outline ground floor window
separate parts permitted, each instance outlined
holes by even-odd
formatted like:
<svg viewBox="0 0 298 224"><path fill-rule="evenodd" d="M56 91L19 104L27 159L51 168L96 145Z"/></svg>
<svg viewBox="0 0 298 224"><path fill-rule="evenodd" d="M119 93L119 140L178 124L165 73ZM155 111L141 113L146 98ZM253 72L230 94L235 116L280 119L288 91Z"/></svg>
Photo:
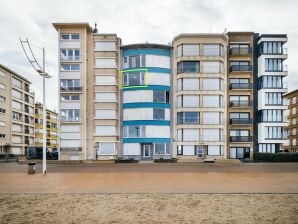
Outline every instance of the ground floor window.
<svg viewBox="0 0 298 224"><path fill-rule="evenodd" d="M259 144L258 151L261 153L277 153L279 150L279 144Z"/></svg>
<svg viewBox="0 0 298 224"><path fill-rule="evenodd" d="M230 147L230 158L233 159L240 159L249 158L250 156L250 148L248 147Z"/></svg>
<svg viewBox="0 0 298 224"><path fill-rule="evenodd" d="M171 154L169 152L169 144L165 143L155 143L154 146L154 155L167 155Z"/></svg>
<svg viewBox="0 0 298 224"><path fill-rule="evenodd" d="M97 142L96 145L97 155L115 155L116 148L115 146L115 142Z"/></svg>
<svg viewBox="0 0 298 224"><path fill-rule="evenodd" d="M178 145L177 148L177 155L183 155L187 156L188 155L192 156L196 155L203 158L205 156L206 152L206 146L200 145Z"/></svg>

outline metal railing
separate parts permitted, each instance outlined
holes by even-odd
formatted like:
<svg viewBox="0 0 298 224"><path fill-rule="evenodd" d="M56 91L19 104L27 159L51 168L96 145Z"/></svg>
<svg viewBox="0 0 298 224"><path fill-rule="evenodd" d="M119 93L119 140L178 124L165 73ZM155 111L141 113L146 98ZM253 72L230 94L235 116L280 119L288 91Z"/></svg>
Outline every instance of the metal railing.
<svg viewBox="0 0 298 224"><path fill-rule="evenodd" d="M237 71L244 71L242 72L248 71L252 71L252 66L250 65L231 65L230 68L230 72Z"/></svg>
<svg viewBox="0 0 298 224"><path fill-rule="evenodd" d="M252 136L230 136L230 142L252 142Z"/></svg>
<svg viewBox="0 0 298 224"><path fill-rule="evenodd" d="M230 48L230 55L244 55L251 54L252 52L252 48L244 48L232 47L234 48Z"/></svg>
<svg viewBox="0 0 298 224"><path fill-rule="evenodd" d="M230 101L230 107L248 107L252 106L252 101L245 100L241 100L239 101Z"/></svg>
<svg viewBox="0 0 298 224"><path fill-rule="evenodd" d="M60 91L66 91L64 92L71 91L81 91L82 89L82 87L60 87Z"/></svg>
<svg viewBox="0 0 298 224"><path fill-rule="evenodd" d="M252 84L250 83L234 83L230 84L230 89L252 89Z"/></svg>
<svg viewBox="0 0 298 224"><path fill-rule="evenodd" d="M60 57L61 61L79 61L80 60L80 56L67 56L61 55Z"/></svg>
<svg viewBox="0 0 298 224"><path fill-rule="evenodd" d="M252 119L248 118L249 119L238 118L240 119L234 118L232 119L230 119L230 124L251 124L252 123Z"/></svg>

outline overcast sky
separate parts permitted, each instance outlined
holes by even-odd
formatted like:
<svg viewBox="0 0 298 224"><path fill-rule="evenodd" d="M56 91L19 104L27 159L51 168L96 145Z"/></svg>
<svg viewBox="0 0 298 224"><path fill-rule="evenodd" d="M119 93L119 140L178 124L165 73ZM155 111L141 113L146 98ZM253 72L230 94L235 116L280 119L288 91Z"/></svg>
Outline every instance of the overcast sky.
<svg viewBox="0 0 298 224"><path fill-rule="evenodd" d="M286 63L289 69L288 85L290 90L298 88L298 0L292 0L62 0L0 0L0 25L1 29L0 42L0 63L12 69L32 81L32 88L35 92L37 101L41 102L42 96L41 78L36 74L27 61L19 43L19 37L28 38L33 44L46 47L47 70L54 77L47 81L47 104L50 109L57 109L58 104L57 62L57 33L52 26L52 22L89 22L92 27L95 21L99 24L99 32L117 33L123 44L150 42L167 44L179 33L196 32L223 32L226 27L228 31L252 31L260 33L287 33L289 41L287 45L289 57ZM36 53L41 57L41 51L37 50Z"/></svg>

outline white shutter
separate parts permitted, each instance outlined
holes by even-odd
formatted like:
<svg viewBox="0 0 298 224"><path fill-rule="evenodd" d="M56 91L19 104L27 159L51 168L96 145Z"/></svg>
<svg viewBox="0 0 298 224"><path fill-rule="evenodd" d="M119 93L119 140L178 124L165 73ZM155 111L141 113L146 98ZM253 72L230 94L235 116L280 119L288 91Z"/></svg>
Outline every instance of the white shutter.
<svg viewBox="0 0 298 224"><path fill-rule="evenodd" d="M199 107L199 96L195 96L185 95L183 97L183 107Z"/></svg>
<svg viewBox="0 0 298 224"><path fill-rule="evenodd" d="M75 139L69 140L62 140L61 138L60 142L60 146L63 148L72 147L76 148L80 147L80 140L73 140Z"/></svg>
<svg viewBox="0 0 298 224"><path fill-rule="evenodd" d="M63 139L80 139L80 133L78 132L79 133L72 132L68 132L70 133L60 133L60 138Z"/></svg>
<svg viewBox="0 0 298 224"><path fill-rule="evenodd" d="M220 116L219 112L204 112L203 115L203 124L219 124L220 122Z"/></svg>
<svg viewBox="0 0 298 224"><path fill-rule="evenodd" d="M96 98L95 97L96 102L116 102L116 95L115 93L103 92L97 92L96 94L95 92L95 96Z"/></svg>
<svg viewBox="0 0 298 224"><path fill-rule="evenodd" d="M112 136L116 135L116 127L114 126L96 126L96 135L101 136Z"/></svg>
<svg viewBox="0 0 298 224"><path fill-rule="evenodd" d="M96 78L96 84L99 85L116 85L116 77L112 75L107 76L97 75Z"/></svg>
<svg viewBox="0 0 298 224"><path fill-rule="evenodd" d="M78 125L61 125L60 129L62 133L63 132L80 132L80 126Z"/></svg>
<svg viewBox="0 0 298 224"><path fill-rule="evenodd" d="M116 60L113 58L98 58L100 59L95 59L95 64L96 68L116 68Z"/></svg>
<svg viewBox="0 0 298 224"><path fill-rule="evenodd" d="M203 67L203 72L206 73L220 73L221 69L220 68L220 62L216 61L207 61L209 62L204 62Z"/></svg>
<svg viewBox="0 0 298 224"><path fill-rule="evenodd" d="M212 155L216 156L220 155L220 146L216 146L208 145L208 155Z"/></svg>
<svg viewBox="0 0 298 224"><path fill-rule="evenodd" d="M183 129L183 141L199 141L199 130L197 129Z"/></svg>
<svg viewBox="0 0 298 224"><path fill-rule="evenodd" d="M203 140L206 141L217 141L221 140L219 138L219 133L220 133L219 129L203 129Z"/></svg>
<svg viewBox="0 0 298 224"><path fill-rule="evenodd" d="M116 43L111 41L96 41L95 44L95 50L98 51L116 51Z"/></svg>
<svg viewBox="0 0 298 224"><path fill-rule="evenodd" d="M193 152L195 152L193 144L192 146L189 146L183 145L183 155L195 155L195 153Z"/></svg>
<svg viewBox="0 0 298 224"><path fill-rule="evenodd" d="M184 78L183 81L183 90L199 90L199 79L194 79Z"/></svg>
<svg viewBox="0 0 298 224"><path fill-rule="evenodd" d="M220 90L220 79L218 78L204 78L203 81L203 89L206 90Z"/></svg>
<svg viewBox="0 0 298 224"><path fill-rule="evenodd" d="M219 107L220 105L219 100L219 96L215 95L216 96L203 96L203 107Z"/></svg>
<svg viewBox="0 0 298 224"><path fill-rule="evenodd" d="M96 119L116 119L116 110L110 109L103 109L101 110L96 110L95 113Z"/></svg>

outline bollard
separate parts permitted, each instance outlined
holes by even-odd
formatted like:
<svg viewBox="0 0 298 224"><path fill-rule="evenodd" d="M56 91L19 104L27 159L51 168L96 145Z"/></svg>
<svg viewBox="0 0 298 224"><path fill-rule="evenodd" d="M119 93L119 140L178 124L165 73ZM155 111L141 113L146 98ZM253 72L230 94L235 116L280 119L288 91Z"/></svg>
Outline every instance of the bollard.
<svg viewBox="0 0 298 224"><path fill-rule="evenodd" d="M35 174L35 163L34 162L30 162L29 164L28 162L28 174Z"/></svg>

